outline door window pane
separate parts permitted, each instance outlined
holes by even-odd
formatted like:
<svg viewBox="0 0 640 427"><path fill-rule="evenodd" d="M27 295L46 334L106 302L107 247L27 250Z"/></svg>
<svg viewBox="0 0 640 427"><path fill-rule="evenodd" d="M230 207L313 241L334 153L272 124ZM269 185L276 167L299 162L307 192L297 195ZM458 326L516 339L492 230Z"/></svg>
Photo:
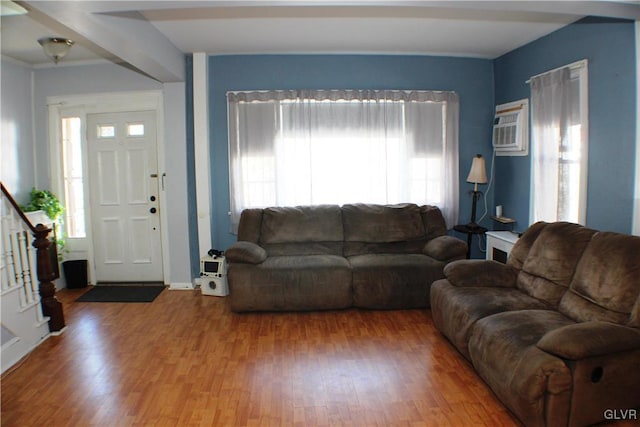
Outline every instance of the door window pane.
<svg viewBox="0 0 640 427"><path fill-rule="evenodd" d="M144 136L145 131L144 126L144 124L140 123L132 123L127 125L127 135L130 136Z"/></svg>
<svg viewBox="0 0 640 427"><path fill-rule="evenodd" d="M111 138L115 137L115 126L113 125L99 125L98 128L98 132L97 134L99 138Z"/></svg>

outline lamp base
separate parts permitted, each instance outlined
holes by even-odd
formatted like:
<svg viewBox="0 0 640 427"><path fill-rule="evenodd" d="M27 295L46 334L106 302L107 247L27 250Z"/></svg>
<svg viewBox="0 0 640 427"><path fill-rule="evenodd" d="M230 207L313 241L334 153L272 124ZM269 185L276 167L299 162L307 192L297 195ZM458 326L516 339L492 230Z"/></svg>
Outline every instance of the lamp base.
<svg viewBox="0 0 640 427"><path fill-rule="evenodd" d="M471 222L466 225L470 230L476 230L482 228L482 227L478 225L475 221L476 221L476 214L477 202L480 198L482 194L482 192L473 190L471 193L472 195L472 212L471 216L470 221Z"/></svg>

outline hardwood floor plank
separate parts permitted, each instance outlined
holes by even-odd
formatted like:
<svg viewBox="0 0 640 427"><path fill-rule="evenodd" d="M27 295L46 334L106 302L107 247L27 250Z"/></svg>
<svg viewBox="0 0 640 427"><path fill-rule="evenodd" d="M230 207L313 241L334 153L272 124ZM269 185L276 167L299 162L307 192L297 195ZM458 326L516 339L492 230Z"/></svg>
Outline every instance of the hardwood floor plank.
<svg viewBox="0 0 640 427"><path fill-rule="evenodd" d="M267 426L516 426L520 425L505 409L468 364L435 329L429 310L383 311L349 310L332 312L231 314L227 299L199 295L197 291L163 291L152 304L78 303L74 300L86 290L63 290L57 295L64 305L68 327L61 336L49 338L18 366L2 377L2 426L21 426Z"/></svg>

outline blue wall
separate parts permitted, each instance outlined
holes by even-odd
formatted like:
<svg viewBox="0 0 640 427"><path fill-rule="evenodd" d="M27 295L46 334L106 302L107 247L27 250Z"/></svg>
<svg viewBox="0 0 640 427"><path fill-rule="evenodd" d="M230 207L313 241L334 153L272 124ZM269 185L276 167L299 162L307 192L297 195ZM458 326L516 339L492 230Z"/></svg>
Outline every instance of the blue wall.
<svg viewBox="0 0 640 427"><path fill-rule="evenodd" d="M0 66L1 72L0 92L2 93L0 110L2 114L0 120L0 154L0 180L11 193L18 203L25 204L29 201L29 194L32 188L36 186L37 167L34 160L35 145L33 135L33 104L32 81L33 73L30 68L6 59L2 57Z"/></svg>
<svg viewBox="0 0 640 427"><path fill-rule="evenodd" d="M530 97L530 87L524 82L532 76L581 59L588 59L589 87L589 165L587 215L587 225L597 229L631 233L632 223L634 187L636 110L636 70L634 22L595 18L586 18L507 54L495 60L495 100L497 104ZM530 156L522 157L497 157L495 171L496 181L494 201L504 206L504 215L517 219L516 229L523 230L529 224Z"/></svg>
<svg viewBox="0 0 640 427"><path fill-rule="evenodd" d="M243 90L296 89L397 89L452 90L460 95L460 223L468 223L472 202L467 192L472 187L464 181L473 156L479 153L491 159L491 126L494 104L530 97L530 87L524 82L533 75L585 58L589 60L590 136L587 225L595 228L630 233L632 227L635 145L635 102L636 84L634 23L629 21L594 18L586 18L513 51L493 61L480 59L420 56L352 55L226 55L209 57L209 86L213 216L212 221L212 238L216 248L225 249L237 240L229 231L229 196L226 91ZM486 201L491 212L496 204L504 205L504 214L518 220L515 229L524 230L529 224L530 157L496 157L494 186ZM491 229L498 227L486 217L481 224ZM475 240L472 256L482 257ZM194 258L192 247L193 269L197 271L197 254ZM482 215L484 206L481 200L478 216ZM190 180L190 199L195 198ZM193 209L189 219L195 221Z"/></svg>
<svg viewBox="0 0 640 427"><path fill-rule="evenodd" d="M225 249L235 241L236 237L229 233L229 209L228 151L226 92L240 90L313 89L399 89L444 90L457 92L460 99L460 196L460 222L468 223L472 202L466 191L472 189L465 182L473 156L479 152L488 158L491 153L491 125L494 104L493 65L491 60L461 58L418 56L324 55L238 55L234 56L209 56L209 88L210 112L213 216L212 232L214 245L219 249Z"/></svg>

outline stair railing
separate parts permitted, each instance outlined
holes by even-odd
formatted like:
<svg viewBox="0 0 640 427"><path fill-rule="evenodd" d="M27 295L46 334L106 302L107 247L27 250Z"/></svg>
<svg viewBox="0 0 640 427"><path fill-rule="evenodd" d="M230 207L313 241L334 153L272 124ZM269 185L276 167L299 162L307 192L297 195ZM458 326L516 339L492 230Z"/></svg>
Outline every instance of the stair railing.
<svg viewBox="0 0 640 427"><path fill-rule="evenodd" d="M43 316L49 317L49 332L60 332L65 326L62 304L55 297L56 290L54 282L55 274L51 264L49 249L52 243L48 236L52 230L43 224L38 224L34 226L26 216L4 185L0 182L2 193L0 206L2 219L0 245L0 280L2 293L19 287L21 309L40 301ZM29 233L34 237L33 243L29 244Z"/></svg>

